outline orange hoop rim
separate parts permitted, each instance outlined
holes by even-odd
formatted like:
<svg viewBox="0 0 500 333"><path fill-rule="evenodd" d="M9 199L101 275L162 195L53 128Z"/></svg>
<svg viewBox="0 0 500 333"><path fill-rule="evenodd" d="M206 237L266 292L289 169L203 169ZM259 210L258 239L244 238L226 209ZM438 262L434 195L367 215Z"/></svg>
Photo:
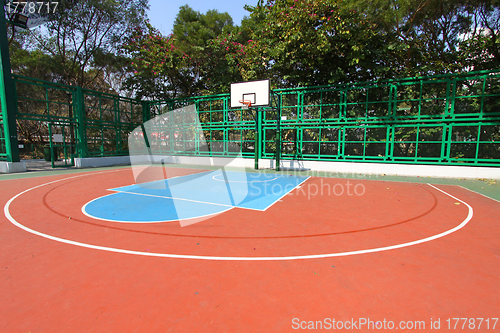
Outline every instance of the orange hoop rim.
<svg viewBox="0 0 500 333"><path fill-rule="evenodd" d="M242 104L248 108L249 107L251 107L251 101L249 100L239 100L239 103Z"/></svg>

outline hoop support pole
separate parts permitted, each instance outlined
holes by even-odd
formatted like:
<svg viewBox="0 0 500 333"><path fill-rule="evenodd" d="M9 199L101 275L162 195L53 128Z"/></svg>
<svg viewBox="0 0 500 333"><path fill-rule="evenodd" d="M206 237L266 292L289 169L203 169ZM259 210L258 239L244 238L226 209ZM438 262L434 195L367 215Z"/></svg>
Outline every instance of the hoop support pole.
<svg viewBox="0 0 500 333"><path fill-rule="evenodd" d="M257 110L255 110L256 114L256 120L255 139L254 149L255 153L255 160L254 167L255 165L255 170L258 170L259 166L259 154L260 134L260 112Z"/></svg>

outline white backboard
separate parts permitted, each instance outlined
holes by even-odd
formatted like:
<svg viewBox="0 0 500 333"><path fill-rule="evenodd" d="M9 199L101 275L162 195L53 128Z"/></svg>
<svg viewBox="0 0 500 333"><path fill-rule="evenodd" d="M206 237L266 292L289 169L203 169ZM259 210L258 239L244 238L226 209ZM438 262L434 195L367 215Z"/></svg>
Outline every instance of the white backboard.
<svg viewBox="0 0 500 333"><path fill-rule="evenodd" d="M254 107L269 106L270 102L270 80L261 80L259 81L254 81L235 83L231 83L230 102L230 108L240 108L244 105L239 101L243 100L247 100L251 101L251 106Z"/></svg>

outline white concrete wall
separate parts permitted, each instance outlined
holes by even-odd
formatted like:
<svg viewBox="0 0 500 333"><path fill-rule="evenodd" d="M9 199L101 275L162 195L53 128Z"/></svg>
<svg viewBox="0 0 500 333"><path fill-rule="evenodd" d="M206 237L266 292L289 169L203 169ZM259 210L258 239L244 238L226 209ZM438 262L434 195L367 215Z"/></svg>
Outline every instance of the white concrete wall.
<svg viewBox="0 0 500 333"><path fill-rule="evenodd" d="M186 156L153 156L154 158L153 163L161 163L162 160L164 163L183 164L193 165L210 166L218 166L220 167L225 166L241 168L249 168L254 166L254 160L247 158L237 158L215 157Z"/></svg>
<svg viewBox="0 0 500 333"><path fill-rule="evenodd" d="M500 179L500 167L485 167L463 166L424 165L397 164L385 163L338 162L312 161L286 161L281 161L280 166L285 169L288 168L339 173L360 174L382 174L398 176L414 176L444 178L473 178ZM275 168L275 160L265 160L265 167Z"/></svg>
<svg viewBox="0 0 500 333"><path fill-rule="evenodd" d="M96 167L100 167L120 165L126 165L130 164L130 156L114 156L112 157L106 157L84 158L75 158L75 166L78 168Z"/></svg>
<svg viewBox="0 0 500 333"><path fill-rule="evenodd" d="M282 160L280 164L283 170L290 169L308 171L321 171L342 174L382 174L398 176L413 176L447 178L473 178L500 179L500 167L452 166L428 165L393 164L387 163L336 162L330 161L298 161ZM97 158L75 159L76 166L81 168L88 167L108 166L124 164L130 164L132 159L132 164L155 163L167 163L209 166L225 166L241 168L254 168L254 159L248 158L201 157L197 156L154 156L150 157L144 154L144 156L122 157L107 157ZM275 160L260 159L259 162L259 168L275 168Z"/></svg>
<svg viewBox="0 0 500 333"><path fill-rule="evenodd" d="M27 171L26 167L26 163L24 161L18 162L6 162L0 161L0 173L8 173L25 172Z"/></svg>

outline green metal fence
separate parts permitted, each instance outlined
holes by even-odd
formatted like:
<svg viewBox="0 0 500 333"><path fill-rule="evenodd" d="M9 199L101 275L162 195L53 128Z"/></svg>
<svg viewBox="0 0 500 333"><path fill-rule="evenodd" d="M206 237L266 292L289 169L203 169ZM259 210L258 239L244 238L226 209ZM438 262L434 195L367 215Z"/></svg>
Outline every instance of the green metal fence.
<svg viewBox="0 0 500 333"><path fill-rule="evenodd" d="M75 148L75 156L83 157L127 155L128 134L146 120L185 105L196 104L203 133L210 147L209 151L196 149L196 135L191 138L181 136L185 142L191 140L193 149L188 152L171 135L156 153L170 155L188 154L203 156L232 156L239 154L252 159L258 147L259 158L274 159L278 148L282 159L332 161L491 166L500 166L500 70L451 75L445 75L351 84L273 90L272 106L260 109L262 119L256 129L256 110L229 109L229 94L195 97L164 101L142 101L14 75L16 89L18 134L20 141L29 144L48 141L48 125L68 129L65 137ZM4 148L5 137L0 128L0 159L7 155ZM261 139L256 147L254 139L257 130Z"/></svg>
<svg viewBox="0 0 500 333"><path fill-rule="evenodd" d="M198 112L202 130L208 147L208 151L197 149L189 151L189 154L203 156L234 156L240 154L244 157L254 157L255 114L253 110L229 109L229 94L216 95L188 98L165 101L150 102L149 106L152 118L160 114L185 106L194 104ZM184 124L185 128L177 128L178 136L169 135L169 143L156 153L172 155L186 154L183 145L190 139L185 136L190 135L194 137L200 137L200 134L187 134L193 132L188 128L189 124Z"/></svg>
<svg viewBox="0 0 500 333"><path fill-rule="evenodd" d="M7 144L6 140L7 140L5 133L4 128L6 122L3 117L3 113L1 111L0 113L0 161L8 161L7 148L6 146Z"/></svg>
<svg viewBox="0 0 500 333"><path fill-rule="evenodd" d="M64 138L65 146L71 147L73 155L79 157L112 156L124 155L128 154L128 134L144 120L144 103L136 100L115 95L45 81L41 80L14 75L17 122L18 126L18 134L20 141L29 147L34 147L52 144L51 140L54 134L61 134ZM28 158L34 156L32 152L23 157Z"/></svg>
<svg viewBox="0 0 500 333"><path fill-rule="evenodd" d="M353 84L273 90L273 106L262 109L262 123L258 129L261 139L258 149L260 158L276 159L277 137L282 159L427 164L463 164L500 166L500 71L486 71L455 75L447 75ZM184 105L196 103L205 136L213 147L211 156L231 156L235 154L234 144L239 144L242 156L254 157L255 112L239 109L229 109L229 95L207 96L152 103L153 116ZM177 154L181 152L166 149L165 154ZM208 153L199 151L192 154L204 155Z"/></svg>
<svg viewBox="0 0 500 333"><path fill-rule="evenodd" d="M83 107L84 111L82 115L83 121L83 136L86 143L86 152L85 157L119 156L128 154L128 136L131 131L145 120L144 113L144 103L133 99L121 97L116 95L106 94L88 90L82 90L81 95L83 99Z"/></svg>
<svg viewBox="0 0 500 333"><path fill-rule="evenodd" d="M288 143L292 147L283 153L283 158L311 160L331 160L387 162L427 164L444 164L467 163L479 165L500 165L500 72L481 72L466 74L416 78L330 87L308 88L277 91L284 96L283 114L288 118L282 122L284 144ZM293 139L287 141L286 135Z"/></svg>

